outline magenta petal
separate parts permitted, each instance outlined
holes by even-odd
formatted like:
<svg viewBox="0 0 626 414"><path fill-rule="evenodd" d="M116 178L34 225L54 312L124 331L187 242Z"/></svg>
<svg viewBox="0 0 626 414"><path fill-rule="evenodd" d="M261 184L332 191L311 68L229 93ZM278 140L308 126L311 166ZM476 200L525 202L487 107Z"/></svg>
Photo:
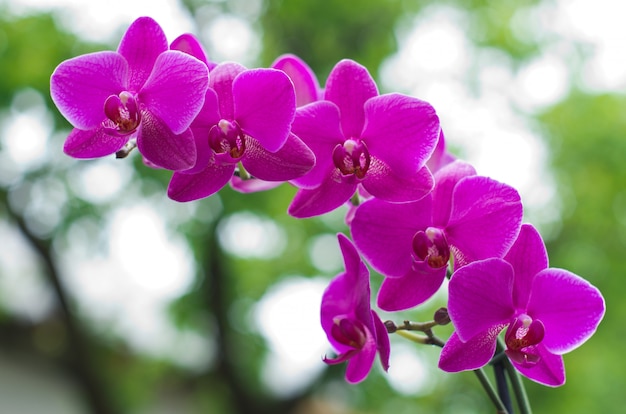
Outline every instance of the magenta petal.
<svg viewBox="0 0 626 414"><path fill-rule="evenodd" d="M152 163L163 168L176 171L189 169L195 165L197 156L195 142L193 134L189 128L180 134L173 133L163 121L148 111L142 111L142 120L139 130L137 140L137 147L141 154Z"/></svg>
<svg viewBox="0 0 626 414"><path fill-rule="evenodd" d="M182 52L176 51L170 51L160 54L154 65L154 70L145 83L144 87L140 93L140 102L167 125L175 134L179 134L189 127L191 123L202 108L208 86L208 69L198 60Z"/></svg>
<svg viewBox="0 0 626 414"><path fill-rule="evenodd" d="M194 35L189 33L185 33L176 38L170 45L170 50L178 50L182 52L186 53L194 57L199 60L206 65L209 70L215 67L216 65L208 60L207 54L198 39Z"/></svg>
<svg viewBox="0 0 626 414"><path fill-rule="evenodd" d="M50 92L53 101L61 113L74 127L85 130L90 130L98 127L106 117L104 111L104 104L109 95L116 95L123 91L127 85L128 71L128 64L122 56L114 52L95 52L64 61L57 67L51 77L50 86Z"/></svg>
<svg viewBox="0 0 626 414"><path fill-rule="evenodd" d="M73 129L65 141L63 150L66 154L76 158L84 159L102 157L115 153L125 145L130 136L114 136L106 133L103 127L98 128L86 131L78 129Z"/></svg>
<svg viewBox="0 0 626 414"><path fill-rule="evenodd" d="M234 190L241 193L250 193L270 190L277 187L283 183L280 181L265 181L258 179L254 178L246 179L242 179L234 174L231 178L229 183Z"/></svg>
<svg viewBox="0 0 626 414"><path fill-rule="evenodd" d="M312 70L303 60L296 56L291 54L280 55L272 64L271 67L285 72L291 80L293 82L296 96L296 105L299 107L318 100L320 88L316 76Z"/></svg>
<svg viewBox="0 0 626 414"><path fill-rule="evenodd" d="M503 257L518 235L523 213L521 200L517 191L512 187L487 177L471 176L460 180L454 190L450 218L445 230L449 244L453 246L456 261L455 266L462 266L472 261L492 257Z"/></svg>
<svg viewBox="0 0 626 414"><path fill-rule="evenodd" d="M443 228L448 224L452 207L452 196L454 189L460 180L465 177L476 175L475 169L469 164L463 161L457 160L438 171L435 175L435 179L436 185L433 191L433 224L438 227Z"/></svg>
<svg viewBox="0 0 626 414"><path fill-rule="evenodd" d="M514 303L517 309L525 309L527 305L533 280L536 274L548 267L548 256L542 239L537 230L531 224L524 224L521 228L518 237L504 258L508 262L514 267L515 277L513 292Z"/></svg>
<svg viewBox="0 0 626 414"><path fill-rule="evenodd" d="M343 144L344 138L340 130L339 115L339 111L336 105L330 102L320 101L305 106L297 110L292 127L292 132L298 136L314 153L316 157L316 164L305 176L294 181L294 184L303 188L313 188L319 186L324 180L328 178L329 171L336 169L333 163L332 158L333 149L338 145Z"/></svg>
<svg viewBox="0 0 626 414"><path fill-rule="evenodd" d="M289 134L296 110L294 87L287 75L282 71L274 69L254 69L241 72L233 82L233 94L235 118L244 132L254 138L265 148L271 152L275 152L283 146Z"/></svg>
<svg viewBox="0 0 626 414"><path fill-rule="evenodd" d="M288 213L292 216L298 218L307 218L327 213L337 208L350 199L357 189L357 185L342 182L340 174L338 170L334 170L333 175L319 186L313 189L301 189L297 192L288 209Z"/></svg>
<svg viewBox="0 0 626 414"><path fill-rule="evenodd" d="M306 174L312 168L315 163L315 157L311 150L294 134L290 134L284 146L275 152L270 152L261 146L259 142L249 137L246 142L246 151L242 163L247 170L254 177L267 181L288 181Z"/></svg>
<svg viewBox="0 0 626 414"><path fill-rule="evenodd" d="M449 372L455 372L478 369L486 365L494 355L497 341L497 337L503 326L498 326L478 334L463 343L456 332L453 333L444 346L441 352L438 367L444 371Z"/></svg>
<svg viewBox="0 0 626 414"><path fill-rule="evenodd" d="M388 371L389 366L390 350L390 344L389 335L386 327L378 315L374 310L371 310L373 320L375 329L376 337L377 348L382 366L384 371Z"/></svg>
<svg viewBox="0 0 626 414"><path fill-rule="evenodd" d="M377 347L373 333L368 332L366 343L360 351L355 356L348 360L345 377L346 381L353 384L359 383L366 378L373 365L376 355Z"/></svg>
<svg viewBox="0 0 626 414"><path fill-rule="evenodd" d="M503 260L492 258L473 262L459 269L452 275L449 285L449 296L448 311L454 325L461 340L466 341L482 332L486 332L494 326L508 324L513 316L515 310L513 306L512 293L514 275L512 266Z"/></svg>
<svg viewBox="0 0 626 414"><path fill-rule="evenodd" d="M169 197L173 200L181 202L191 201L207 197L215 193L227 184L235 169L235 165L231 164L222 165L218 165L211 163L201 172L194 174L187 174L183 172L175 172L170 181L167 192Z"/></svg>
<svg viewBox="0 0 626 414"><path fill-rule="evenodd" d="M370 153L388 165L399 175L413 174L424 165L434 150L439 136L440 129L439 120L434 109L430 104L412 97L394 93L380 96L370 99L365 105L365 126L360 138L367 143Z"/></svg>
<svg viewBox="0 0 626 414"><path fill-rule="evenodd" d="M208 138L210 129L220 121L219 117L217 96L212 89L207 89L203 106L196 118L193 121L190 127L194 136L197 154L196 163L194 167L186 171L186 173L194 173L202 171L208 164L213 157L214 151L210 148Z"/></svg>
<svg viewBox="0 0 626 414"><path fill-rule="evenodd" d="M539 319L545 325L545 335L542 343L551 353L562 354L568 352L576 348L586 341L596 330L603 317L605 310L604 299L598 289L582 278L566 270L551 268L542 271L535 276L527 309L527 313L535 319Z"/></svg>
<svg viewBox="0 0 626 414"><path fill-rule="evenodd" d="M378 307L386 311L397 311L409 309L423 303L435 294L441 286L446 274L447 267L433 268L424 262L420 262L416 269L412 269L405 275L399 278L391 277L385 278L379 290L377 298L377 303Z"/></svg>
<svg viewBox="0 0 626 414"><path fill-rule="evenodd" d="M219 104L219 111L221 118L231 121L235 120L233 89L233 85L234 79L247 68L237 63L229 62L217 65L211 72L209 86L217 93Z"/></svg>
<svg viewBox="0 0 626 414"><path fill-rule="evenodd" d="M327 80L324 98L325 99L334 103L338 106L341 114L341 124L343 133L345 137L360 137L365 121L365 115L364 106L367 100L378 95L378 91L375 82L365 67L351 60L345 59L339 62L331 71Z"/></svg>
<svg viewBox="0 0 626 414"><path fill-rule="evenodd" d="M140 17L134 21L127 30L118 47L118 53L122 55L128 61L130 69L130 75L129 84L132 91L137 92L140 90L148 78L151 72L157 57L168 49L167 40L163 31L156 21L149 17Z"/></svg>
<svg viewBox="0 0 626 414"><path fill-rule="evenodd" d="M431 201L429 196L418 202L399 204L392 204L376 199L369 200L358 206L350 225L351 234L357 247L374 269L386 276L393 277L401 277L407 274L411 269L413 252L412 245L412 239L417 231L426 229L430 224Z"/></svg>
<svg viewBox="0 0 626 414"><path fill-rule="evenodd" d="M520 373L530 379L543 385L555 387L563 385L565 382L565 368L562 356L551 353L540 344L535 348L540 358L538 363L530 367L526 367L513 361L510 361Z"/></svg>
<svg viewBox="0 0 626 414"><path fill-rule="evenodd" d="M402 203L420 200L428 194L433 189L434 183L433 177L428 168L423 167L415 173L408 175L398 175L388 166L376 159L373 159L370 168L363 181L363 186L372 196L389 202Z"/></svg>
<svg viewBox="0 0 626 414"><path fill-rule="evenodd" d="M450 163L454 162L456 158L446 150L445 137L442 129L439 136L438 142L433 153L426 163L427 167L431 170L432 173L436 173L436 172Z"/></svg>

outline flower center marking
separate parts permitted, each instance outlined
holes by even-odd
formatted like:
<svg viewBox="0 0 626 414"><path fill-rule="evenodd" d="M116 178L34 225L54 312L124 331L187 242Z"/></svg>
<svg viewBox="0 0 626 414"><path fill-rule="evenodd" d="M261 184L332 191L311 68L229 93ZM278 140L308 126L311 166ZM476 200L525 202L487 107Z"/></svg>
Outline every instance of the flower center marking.
<svg viewBox="0 0 626 414"><path fill-rule="evenodd" d="M364 142L347 139L342 146L339 144L334 148L332 156L334 164L344 176L353 175L360 179L364 177L370 165L371 160L369 152Z"/></svg>
<svg viewBox="0 0 626 414"><path fill-rule="evenodd" d="M222 119L209 130L209 145L216 154L224 154L226 158L230 158L230 162L236 162L242 157L245 151L246 145L245 135L237 123L233 121L229 121Z"/></svg>
<svg viewBox="0 0 626 414"><path fill-rule="evenodd" d="M127 135L133 133L137 128L141 121L141 115L138 108L138 104L136 100L130 92L124 91L117 95L112 95L107 98L104 105L104 112L108 119L104 126L109 134L121 136Z"/></svg>
<svg viewBox="0 0 626 414"><path fill-rule="evenodd" d="M508 348L505 352L512 360L525 366L531 366L535 364L540 360L540 356L534 352L535 345L539 344L542 340L546 331L543 324L539 319L532 319L528 314L521 314L510 324L505 336L505 342Z"/></svg>
<svg viewBox="0 0 626 414"><path fill-rule="evenodd" d="M444 234L442 230L433 227L429 227L424 231L419 231L414 235L412 243L413 248L414 260L419 261L426 261L431 268L440 268L447 265L450 257L450 249Z"/></svg>

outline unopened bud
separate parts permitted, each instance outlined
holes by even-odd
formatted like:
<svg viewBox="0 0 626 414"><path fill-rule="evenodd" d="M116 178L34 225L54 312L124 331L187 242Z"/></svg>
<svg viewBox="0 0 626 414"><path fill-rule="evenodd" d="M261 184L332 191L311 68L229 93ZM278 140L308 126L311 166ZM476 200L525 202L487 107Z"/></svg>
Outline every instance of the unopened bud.
<svg viewBox="0 0 626 414"><path fill-rule="evenodd" d="M388 333L392 333L396 332L397 328L394 322L390 320L388 320L384 322L384 324L386 328Z"/></svg>
<svg viewBox="0 0 626 414"><path fill-rule="evenodd" d="M448 311L446 307L443 307L438 309L435 313L433 318L435 322L439 325L445 325L450 324L451 320L449 316Z"/></svg>

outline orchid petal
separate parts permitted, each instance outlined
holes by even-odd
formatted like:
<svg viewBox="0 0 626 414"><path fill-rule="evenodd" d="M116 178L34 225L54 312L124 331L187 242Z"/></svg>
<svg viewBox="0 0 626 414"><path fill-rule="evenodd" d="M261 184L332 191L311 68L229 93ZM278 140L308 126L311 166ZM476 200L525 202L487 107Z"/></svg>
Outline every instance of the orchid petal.
<svg viewBox="0 0 626 414"><path fill-rule="evenodd" d="M204 105L192 123L190 127L194 137L196 147L197 157L194 168L184 171L188 174L200 172L205 168L213 157L213 151L209 145L209 132L212 127L218 123L220 119L218 109L217 94L211 89L207 89L205 96Z"/></svg>
<svg viewBox="0 0 626 414"><path fill-rule="evenodd" d="M228 183L235 169L235 164L218 165L214 163L210 163L203 171L195 174L187 174L184 172L175 172L170 181L167 192L170 199L181 202L191 201L207 197L217 192Z"/></svg>
<svg viewBox="0 0 626 414"><path fill-rule="evenodd" d="M377 303L378 307L386 311L397 311L409 309L419 305L429 299L438 291L442 284L446 274L447 266L439 268L433 268L424 262L420 262L416 269L412 269L405 275L399 278L393 277L385 278L382 283L377 298Z"/></svg>
<svg viewBox="0 0 626 414"><path fill-rule="evenodd" d="M276 152L283 146L289 135L296 109L294 88L292 83L284 72L274 69L251 69L241 73L234 79L232 94L233 94L235 118L244 132L254 138L265 148L271 152Z"/></svg>
<svg viewBox="0 0 626 414"><path fill-rule="evenodd" d="M395 93L375 97L367 101L365 105L365 124L361 138L367 145L371 154L380 159L399 175L411 175L424 166L434 150L439 136L440 127L438 118L433 107L430 104L415 98Z"/></svg>
<svg viewBox="0 0 626 414"><path fill-rule="evenodd" d="M125 59L117 53L104 51L83 55L64 61L56 68L51 77L50 86L50 92L53 101L63 116L76 128L87 130L98 128L106 117L104 111L104 104L109 95L117 95L125 89L128 77L128 65Z"/></svg>
<svg viewBox="0 0 626 414"><path fill-rule="evenodd" d="M461 179L454 190L450 218L445 230L448 243L454 247L455 266L462 266L472 261L492 257L503 257L518 235L523 213L521 200L519 194L514 188L487 177L472 176Z"/></svg>
<svg viewBox="0 0 626 414"><path fill-rule="evenodd" d="M376 355L377 348L375 339L371 332L368 332L366 343L358 353L348 360L345 377L346 381L352 384L358 383L364 380L367 376L373 365Z"/></svg>
<svg viewBox="0 0 626 414"><path fill-rule="evenodd" d="M117 51L121 55L128 61L130 69L129 85L132 92L138 92L142 87L151 73L157 57L168 49L167 40L165 35L162 29L156 21L149 17L140 17L133 22L127 30L120 43Z"/></svg>
<svg viewBox="0 0 626 414"><path fill-rule="evenodd" d="M538 383L548 386L555 387L563 385L565 382L565 369L562 355L557 355L550 352L543 346L540 343L535 349L540 360L535 364L531 366L525 366L514 361L510 361L520 373L530 379Z"/></svg>
<svg viewBox="0 0 626 414"><path fill-rule="evenodd" d="M209 86L217 93L219 104L219 110L221 118L232 121L235 120L233 89L233 84L234 80L238 75L246 70L246 68L238 63L230 62L217 65L211 72L209 82Z"/></svg>
<svg viewBox="0 0 626 414"><path fill-rule="evenodd" d="M454 162L456 158L446 150L445 138L444 135L443 130L440 130L439 138L437 144L433 153L426 163L427 167L431 170L432 173L436 173L436 172L450 163Z"/></svg>
<svg viewBox="0 0 626 414"><path fill-rule="evenodd" d="M283 183L280 181L266 181L254 178L243 179L235 175L233 175L230 180L229 185L236 191L242 193L251 193L270 190L277 187Z"/></svg>
<svg viewBox="0 0 626 414"><path fill-rule="evenodd" d="M194 35L189 33L185 33L176 38L170 45L170 50L178 50L182 52L186 53L194 57L199 60L206 65L209 71L217 65L215 63L209 62L207 55L203 47L199 41Z"/></svg>
<svg viewBox="0 0 626 414"><path fill-rule="evenodd" d="M424 230L430 225L431 200L429 196L418 202L399 204L392 204L376 199L367 200L357 208L350 225L351 234L356 245L373 268L384 275L390 277L402 277L410 271L412 263L412 239L417 231Z"/></svg>
<svg viewBox="0 0 626 414"><path fill-rule="evenodd" d="M202 108L208 86L208 69L198 60L182 52L176 51L168 51L161 54L157 59L154 65L154 70L146 81L139 98L141 103L166 124L175 134L179 134L186 130Z"/></svg>
<svg viewBox="0 0 626 414"><path fill-rule="evenodd" d="M444 167L435 174L435 179L436 185L433 191L433 225L441 228L445 228L449 221L452 208L452 196L454 189L460 180L465 177L476 175L475 169L468 163L458 160Z"/></svg>
<svg viewBox="0 0 626 414"><path fill-rule="evenodd" d="M438 365L441 370L448 372L458 372L468 370L474 370L485 366L491 359L495 352L498 334L503 329L504 325L499 325L479 333L467 341L462 341L456 332L453 333L444 346L441 352Z"/></svg>
<svg viewBox="0 0 626 414"><path fill-rule="evenodd" d="M367 173L362 183L364 188L372 195L387 202L402 203L420 200L431 192L434 186L433 176L427 168L423 167L415 173L408 175L397 175L391 167L374 158Z"/></svg>
<svg viewBox="0 0 626 414"><path fill-rule="evenodd" d="M313 189L301 189L297 192L288 209L288 213L292 216L298 218L306 218L324 214L337 208L350 199L357 189L357 184L343 183L339 171L334 169L334 175L317 187Z"/></svg>
<svg viewBox="0 0 626 414"><path fill-rule="evenodd" d="M365 67L351 60L345 59L339 62L331 71L327 80L324 98L325 99L334 103L338 106L341 116L341 124L343 135L347 138L354 138L360 136L365 123L365 115L364 106L367 100L378 95L378 91L375 82Z"/></svg>
<svg viewBox="0 0 626 414"><path fill-rule="evenodd" d="M389 335L386 327L378 315L374 310L371 310L373 320L375 329L377 349L378 351L382 367L383 367L384 371L388 371L389 366L390 350L390 344Z"/></svg>
<svg viewBox="0 0 626 414"><path fill-rule="evenodd" d="M534 278L527 309L527 313L535 319L539 319L545 326L545 334L542 343L551 353L561 354L571 351L584 343L596 330L603 317L605 310L604 300L599 290L587 281L572 273L561 269L551 268L540 271Z"/></svg>
<svg viewBox="0 0 626 414"><path fill-rule="evenodd" d="M524 224L521 228L518 237L504 258L508 262L513 266L515 274L513 293L514 303L516 308L525 309L527 305L531 291L533 280L536 274L548 267L548 258L545 246L541 237L537 230L531 224Z"/></svg>
<svg viewBox="0 0 626 414"><path fill-rule="evenodd" d="M501 259L491 258L470 263L454 272L449 282L449 296L448 311L454 325L461 340L467 341L480 333L488 330L495 326L509 323L515 311L512 298L513 278L514 278L513 269L510 264Z"/></svg>
<svg viewBox="0 0 626 414"><path fill-rule="evenodd" d="M152 113L148 111L142 111L142 121L139 128L137 140L137 147L141 154L151 162L163 168L175 171L189 169L195 165L197 157L195 142L193 134L190 129L184 130L181 134L176 134L160 119Z"/></svg>
<svg viewBox="0 0 626 414"><path fill-rule="evenodd" d="M267 181L287 181L304 175L312 168L315 163L315 157L311 150L296 136L290 133L286 143L276 152L271 152L267 150L255 139L249 137L246 141L246 151L242 163L247 170L255 177Z"/></svg>
<svg viewBox="0 0 626 414"><path fill-rule="evenodd" d="M293 82L296 96L296 105L299 107L318 100L320 88L316 76L310 67L301 59L297 55L286 54L279 57L272 63L271 67L285 72Z"/></svg>
<svg viewBox="0 0 626 414"><path fill-rule="evenodd" d="M332 158L333 151L336 146L343 144L344 139L340 129L339 111L337 106L331 102L319 101L298 109L292 126L292 132L298 136L314 153L316 158L316 165L304 176L293 181L295 185L302 188L314 188L318 186L328 178L331 170L335 169Z"/></svg>
<svg viewBox="0 0 626 414"><path fill-rule="evenodd" d="M129 135L121 136L110 135L106 133L104 127L94 129L85 131L78 129L73 129L65 141L63 149L66 154L75 158L84 159L102 157L115 153L123 147L129 139Z"/></svg>

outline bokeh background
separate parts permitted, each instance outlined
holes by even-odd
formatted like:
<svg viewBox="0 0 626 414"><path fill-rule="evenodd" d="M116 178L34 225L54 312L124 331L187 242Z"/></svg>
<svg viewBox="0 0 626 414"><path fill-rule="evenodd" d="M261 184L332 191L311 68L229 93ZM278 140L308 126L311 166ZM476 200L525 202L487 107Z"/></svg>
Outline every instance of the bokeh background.
<svg viewBox="0 0 626 414"><path fill-rule="evenodd" d="M474 164L479 172L518 187L525 205L525 221L535 223L546 240L552 266L568 268L598 286L607 300L607 313L595 336L581 348L565 356L568 383L556 390L525 381L535 413L621 413L626 405L626 365L624 358L626 303L626 162L626 5L612 0L359 0L290 1L282 0L141 0L0 0L0 412L14 414L229 413L481 413L494 411L472 373L444 374L436 369L439 350L392 337L391 370L385 375L377 366L365 382L354 387L343 382L344 366L326 367L320 359L329 349L317 318L323 288L342 266L334 234L345 231L342 211L314 219L294 220L285 213L295 189L287 185L262 193L242 195L227 188L211 198L187 204L171 202L164 194L170 173L145 167L136 153L126 159L72 160L61 152L70 127L54 108L49 97L49 76L60 61L86 52L116 48L122 33L137 16L151 15L163 26L170 41L185 31L199 35L213 61L236 60L251 67L268 66L280 53L295 53L308 62L323 82L336 61L349 57L368 67L383 92L398 91L430 101L438 111L451 151ZM383 314L384 320L426 320L446 301L444 292L419 309L399 314ZM372 274L373 285L380 283L380 276ZM436 331L445 338L449 328Z"/></svg>

